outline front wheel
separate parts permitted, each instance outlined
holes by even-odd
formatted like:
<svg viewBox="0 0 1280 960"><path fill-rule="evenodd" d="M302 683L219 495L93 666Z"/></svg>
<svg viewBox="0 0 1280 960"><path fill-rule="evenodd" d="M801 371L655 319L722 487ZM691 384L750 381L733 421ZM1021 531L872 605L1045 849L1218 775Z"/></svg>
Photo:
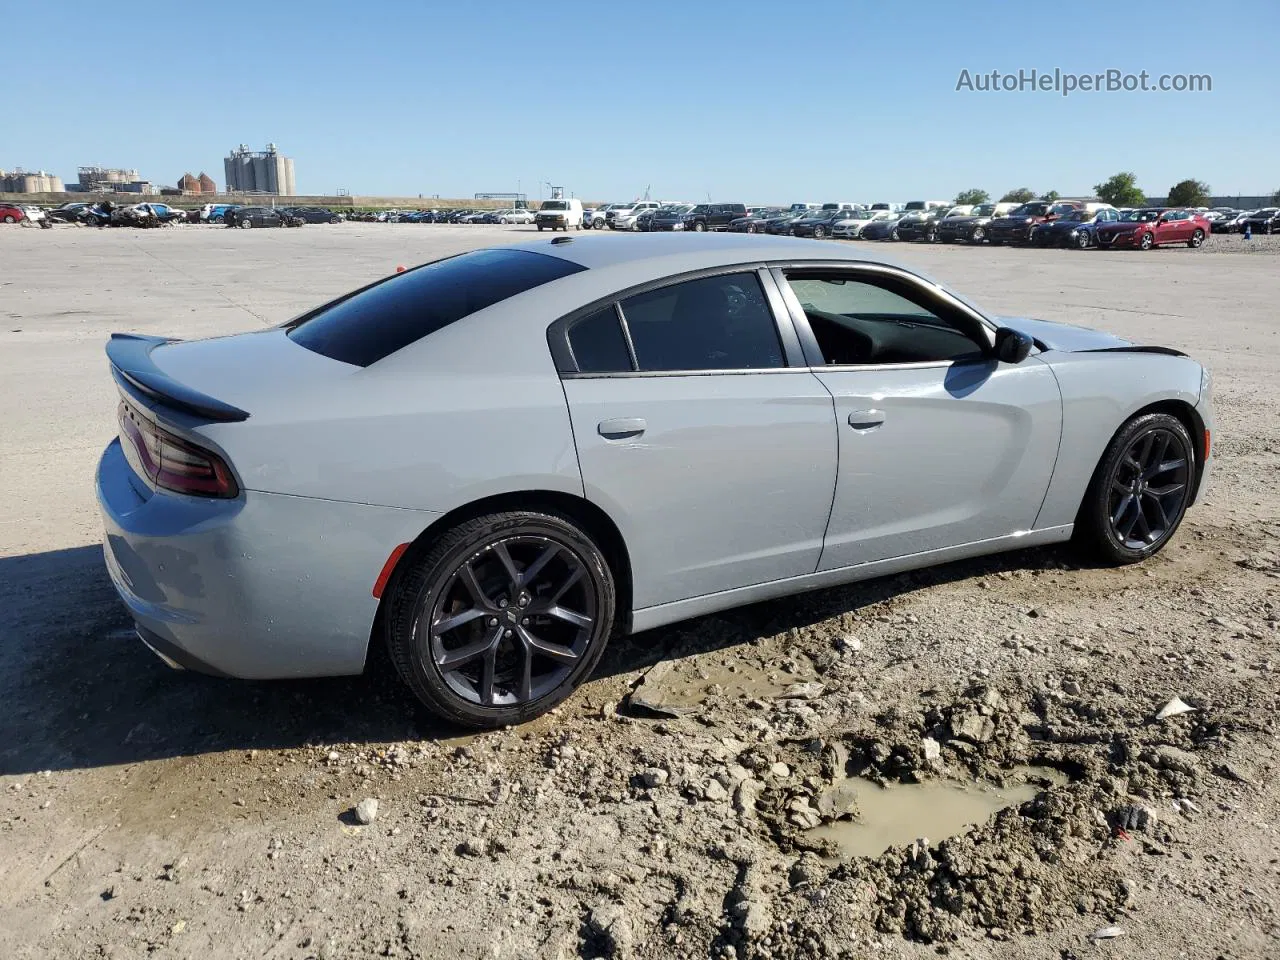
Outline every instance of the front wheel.
<svg viewBox="0 0 1280 960"><path fill-rule="evenodd" d="M975 227L971 236L971 241L974 243L981 243L985 238L985 230L981 227Z"/></svg>
<svg viewBox="0 0 1280 960"><path fill-rule="evenodd" d="M899 241L900 237L899 230L895 227L892 231L890 235L890 239L894 241Z"/></svg>
<svg viewBox="0 0 1280 960"><path fill-rule="evenodd" d="M386 620L386 638L397 672L429 709L450 722L474 728L493 728L525 721L546 712L570 694L592 672L613 630L616 612L616 589L612 571L596 542L569 517L550 512L520 510L480 516L451 528L416 557L409 555L394 578Z"/></svg>
<svg viewBox="0 0 1280 960"><path fill-rule="evenodd" d="M820 225L816 225L813 229L813 237L816 239L823 239L825 236L825 229Z"/></svg>
<svg viewBox="0 0 1280 960"><path fill-rule="evenodd" d="M1150 251L1154 246L1154 235L1148 232L1142 235L1139 240L1139 248L1144 251Z"/></svg>
<svg viewBox="0 0 1280 960"><path fill-rule="evenodd" d="M1201 247L1203 244L1205 237L1204 231L1201 229L1196 229L1188 243L1188 247L1195 249Z"/></svg>
<svg viewBox="0 0 1280 960"><path fill-rule="evenodd" d="M706 228L704 223L700 221L694 223L693 228L694 232L704 232Z"/></svg>
<svg viewBox="0 0 1280 960"><path fill-rule="evenodd" d="M1076 245L1078 249L1087 249L1091 246L1090 235L1085 231L1080 231L1076 237Z"/></svg>
<svg viewBox="0 0 1280 960"><path fill-rule="evenodd" d="M1121 428L1110 443L1096 469L1080 509L1075 528L1076 540L1107 563L1124 564L1140 561L1158 552L1176 531L1189 504L1197 471L1193 443L1184 424L1170 414L1152 413L1133 418Z"/></svg>

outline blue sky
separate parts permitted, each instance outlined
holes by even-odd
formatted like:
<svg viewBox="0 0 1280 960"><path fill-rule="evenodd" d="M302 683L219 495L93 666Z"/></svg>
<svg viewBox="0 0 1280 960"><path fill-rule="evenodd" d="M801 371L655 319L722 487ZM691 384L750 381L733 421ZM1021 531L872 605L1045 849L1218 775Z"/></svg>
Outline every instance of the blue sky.
<svg viewBox="0 0 1280 960"><path fill-rule="evenodd" d="M0 168L45 168L71 181L80 164L137 167L149 180L172 185L185 170L206 170L222 184L222 156L242 141L258 149L271 140L296 161L298 192L467 196L479 190L523 190L535 199L546 180L588 199L628 199L649 185L654 198L755 202L944 199L969 186L999 194L1018 185L1076 195L1118 170L1133 169L1146 193L1157 197L1185 176L1208 181L1217 194L1280 189L1280 122L1276 121L1280 3L1274 0L1123 2L762 2L755 0L472 2L290 2L130 3L128 19L143 26L122 31L98 22L103 6L75 0L38 13L61 20L61 41L10 43L0 63L0 90L7 90ZM1051 70L1212 74L1213 91L1204 93L957 93L959 72ZM208 27L174 22L189 16L209 18Z"/></svg>

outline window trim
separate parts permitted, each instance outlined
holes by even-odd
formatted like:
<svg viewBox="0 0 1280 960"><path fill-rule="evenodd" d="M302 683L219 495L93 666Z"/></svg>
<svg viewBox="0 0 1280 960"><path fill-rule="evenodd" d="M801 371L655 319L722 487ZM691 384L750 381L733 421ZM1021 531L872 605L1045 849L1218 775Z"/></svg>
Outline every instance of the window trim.
<svg viewBox="0 0 1280 960"><path fill-rule="evenodd" d="M556 319L547 328L548 345L559 376L563 379L592 379L635 377L749 374L773 374L787 372L808 372L809 366L791 315L768 267L758 261L695 270L646 281L597 299ZM760 284L782 348L784 365L780 367L646 371L638 369L634 346L621 304L625 299L689 281L740 273L753 273ZM584 372L579 370L568 340L568 331L577 322L598 312L611 305L615 308L632 361L632 370L608 373Z"/></svg>
<svg viewBox="0 0 1280 960"><path fill-rule="evenodd" d="M886 369L919 369L933 367L948 367L958 362L954 359L897 363L853 364L827 364L801 304L786 279L785 271L811 271L849 274L851 279L861 280L868 275L888 278L905 283L918 291L925 302L936 301L966 321L965 331L981 351L984 361L994 357L994 335L996 328L992 322L939 286L903 269L867 262L854 263L835 261L796 261L772 264L770 271L787 307L810 369L814 371L846 371ZM982 342L974 338L974 333L980 333Z"/></svg>

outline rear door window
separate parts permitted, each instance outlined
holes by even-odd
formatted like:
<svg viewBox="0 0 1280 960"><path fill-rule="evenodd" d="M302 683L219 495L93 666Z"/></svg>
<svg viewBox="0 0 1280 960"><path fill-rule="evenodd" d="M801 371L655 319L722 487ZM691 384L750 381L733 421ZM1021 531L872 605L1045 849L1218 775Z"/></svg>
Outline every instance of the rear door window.
<svg viewBox="0 0 1280 960"><path fill-rule="evenodd" d="M735 273L690 280L633 296L620 304L635 352L639 371L741 370L784 367L785 363L776 324L756 273Z"/></svg>
<svg viewBox="0 0 1280 960"><path fill-rule="evenodd" d="M300 345L322 355L358 366L367 366L448 325L510 297L585 269L581 265L553 256L517 250L479 250L436 262L390 277L322 307L289 326L288 336Z"/></svg>

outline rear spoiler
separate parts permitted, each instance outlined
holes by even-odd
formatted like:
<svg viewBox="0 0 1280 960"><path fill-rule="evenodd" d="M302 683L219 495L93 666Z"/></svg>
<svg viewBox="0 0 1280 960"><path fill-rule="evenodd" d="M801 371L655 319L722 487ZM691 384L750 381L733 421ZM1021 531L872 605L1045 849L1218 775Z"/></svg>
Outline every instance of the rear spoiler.
<svg viewBox="0 0 1280 960"><path fill-rule="evenodd" d="M176 339L135 334L113 333L106 348L113 375L122 387L172 408L214 421L233 422L246 420L249 416L247 412L218 400L170 378L152 360L151 353L156 347L175 342Z"/></svg>

